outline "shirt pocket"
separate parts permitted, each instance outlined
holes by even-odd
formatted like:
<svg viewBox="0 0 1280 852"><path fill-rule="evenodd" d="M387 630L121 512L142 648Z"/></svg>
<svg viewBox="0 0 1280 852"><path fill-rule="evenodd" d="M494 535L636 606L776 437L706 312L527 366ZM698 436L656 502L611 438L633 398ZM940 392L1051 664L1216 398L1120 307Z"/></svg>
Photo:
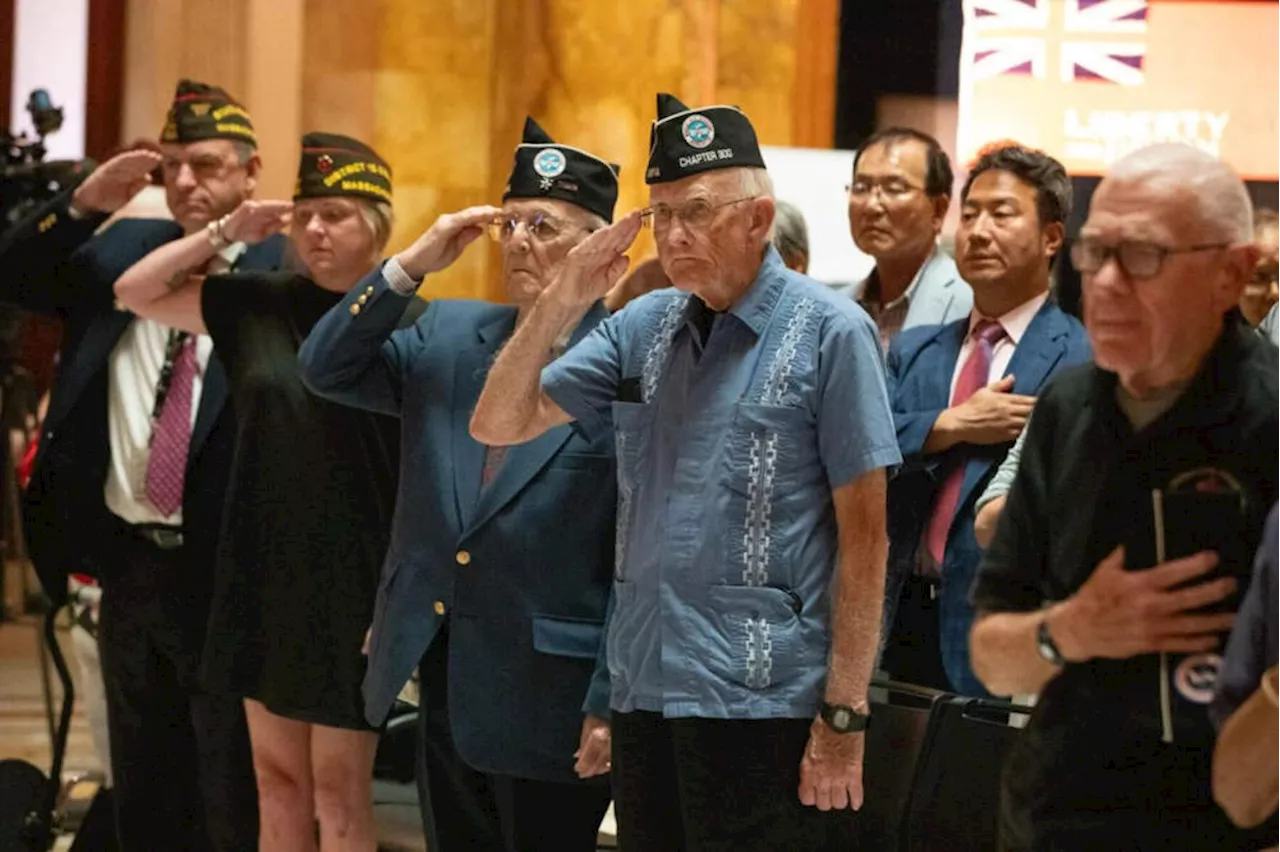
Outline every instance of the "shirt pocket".
<svg viewBox="0 0 1280 852"><path fill-rule="evenodd" d="M617 502L614 579L620 581L625 580L625 570L629 544L629 534L633 526L635 507L635 496L639 482L642 461L647 455L648 442L651 438L653 413L651 404L614 402L612 406L617 473L618 498Z"/></svg>
<svg viewBox="0 0 1280 852"><path fill-rule="evenodd" d="M806 488L821 471L816 448L815 428L808 410L801 408L739 403L735 407L720 475L726 497L722 549L726 556L727 572L724 582L749 586L762 586L792 579L785 557L790 546L788 526L808 497Z"/></svg>
<svg viewBox="0 0 1280 852"><path fill-rule="evenodd" d="M707 599L715 629L715 641L711 643L705 663L711 674L728 683L760 692L783 687L794 679L806 666L800 615L803 601L790 589L772 586L710 586Z"/></svg>

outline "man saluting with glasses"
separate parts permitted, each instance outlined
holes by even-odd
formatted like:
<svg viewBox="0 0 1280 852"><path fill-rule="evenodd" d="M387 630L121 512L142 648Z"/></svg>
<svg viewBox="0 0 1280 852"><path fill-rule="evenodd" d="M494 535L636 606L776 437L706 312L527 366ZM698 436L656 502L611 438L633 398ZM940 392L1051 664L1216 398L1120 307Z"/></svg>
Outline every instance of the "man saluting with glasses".
<svg viewBox="0 0 1280 852"><path fill-rule="evenodd" d="M402 419L401 474L390 549L382 575L370 635L364 692L368 722L379 726L415 666L420 666L422 690L419 789L429 848L436 852L487 850L593 851L609 798L608 678L601 649L613 569L616 490L612 435L560 427L521 447L483 446L467 432L471 414L496 353L529 318L535 302L577 244L612 220L619 168L587 152L556 143L530 118L500 208L480 206L442 217L409 248L385 262L318 323L299 353L306 383L318 394L350 405L397 415ZM512 306L436 299L411 328L396 331L398 319L424 279L452 264L487 228L501 245L503 278ZM604 306L594 300L563 320L539 356L543 365L553 361L606 317Z"/></svg>
<svg viewBox="0 0 1280 852"><path fill-rule="evenodd" d="M972 631L972 668L989 690L998 694L1041 693L1034 715L1006 758L1000 821L1002 849L1255 849L1275 844L1275 822L1251 836L1234 829L1210 796L1213 732L1208 715L1225 640L1251 574L1252 557L1277 492L1277 350L1248 327L1236 306L1256 262L1249 197L1240 178L1215 157L1184 145L1161 145L1134 152L1115 164L1095 192L1071 260L1083 275L1084 316L1096 363L1066 370L1040 396L1003 517L970 594L978 615Z"/></svg>
<svg viewBox="0 0 1280 852"><path fill-rule="evenodd" d="M670 95L659 95L646 177L653 206L589 237L574 249L494 365L474 416L472 431L485 444L530 441L573 420L588 435L615 435L619 489L615 601L607 646L612 685L613 781L623 850L822 850L851 848L851 813L863 800L862 761L868 685L878 641L885 565L885 468L900 461L887 402L877 328L857 304L786 268L769 239L775 211L771 187L750 121L733 106L690 109ZM549 366L544 357L563 327L616 283L643 218L650 218L663 270L675 286L636 299Z"/></svg>

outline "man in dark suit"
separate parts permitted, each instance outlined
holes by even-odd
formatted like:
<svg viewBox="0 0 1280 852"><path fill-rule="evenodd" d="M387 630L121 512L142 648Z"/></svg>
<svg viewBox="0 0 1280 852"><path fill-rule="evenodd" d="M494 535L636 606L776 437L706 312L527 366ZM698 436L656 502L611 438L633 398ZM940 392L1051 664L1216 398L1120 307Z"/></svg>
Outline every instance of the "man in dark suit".
<svg viewBox="0 0 1280 852"><path fill-rule="evenodd" d="M0 247L0 299L62 318L64 329L60 364L26 498L25 523L30 552L45 589L56 605L66 600L68 573L100 576L103 592L99 639L108 712L118 827L122 849L245 850L257 844L256 794L243 711L238 701L204 694L196 685L223 500L234 435L225 403L225 376L207 337L180 334L115 307L113 281L151 250L184 234L208 229L211 240L227 242L219 258L222 268L272 268L281 254L279 241L247 249L221 230L222 218L253 192L260 166L250 119L223 90L185 80L179 86L161 139L163 154L135 151L111 159L74 190L54 199L5 237ZM163 167L166 196L175 221L122 219L94 237L94 229L142 188L156 165Z"/></svg>
<svg viewBox="0 0 1280 852"><path fill-rule="evenodd" d="M1051 262L1062 244L1071 197L1070 183L1061 163L1040 152L1009 144L984 153L971 170L961 197L961 218L956 237L958 269L975 293L971 315L950 324L906 330L894 340L888 355L889 391L904 465L889 487L890 550L886 624L891 625L882 666L896 679L969 695L986 695L969 666L968 636L974 613L967 599L981 550L974 537L974 503L1024 425L1039 391L1057 370L1089 359L1089 344L1081 323L1061 311L1049 294Z"/></svg>
<svg viewBox="0 0 1280 852"><path fill-rule="evenodd" d="M318 323L299 353L305 380L316 393L347 404L398 415L403 422L400 483L390 550L377 597L364 690L368 721L381 725L398 691L420 662L422 739L419 786L429 847L434 852L493 850L594 850L598 828L611 796L600 775L609 770L608 677L603 665L603 629L613 573L616 488L611 434L587 436L567 425L519 447L485 447L469 436L469 420L494 358L573 247L611 219L617 195L617 167L584 152L556 144L529 119L501 208L477 207L440 218L412 247L391 259ZM504 282L513 307L470 301L435 300L412 328L396 332L396 323L424 277L449 265L489 226L501 242ZM548 361L576 342L607 315L599 302L565 328Z"/></svg>

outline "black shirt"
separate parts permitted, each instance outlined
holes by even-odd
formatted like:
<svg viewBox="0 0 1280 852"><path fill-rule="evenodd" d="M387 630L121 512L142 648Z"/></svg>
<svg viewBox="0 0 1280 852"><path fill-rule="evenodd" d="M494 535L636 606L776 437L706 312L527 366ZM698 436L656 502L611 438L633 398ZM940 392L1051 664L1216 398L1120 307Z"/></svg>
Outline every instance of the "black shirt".
<svg viewBox="0 0 1280 852"><path fill-rule="evenodd" d="M1154 489L1164 502L1166 557L1184 556L1195 536L1215 542L1221 558L1219 571L1236 577L1243 595L1266 516L1277 495L1277 350L1251 332L1233 312L1201 371L1170 410L1136 433L1116 402L1116 376L1089 364L1063 372L1038 400L1023 455L995 540L982 561L970 598L978 612L1031 611L1075 593L1101 560L1121 544L1126 546L1126 569L1141 570L1157 563ZM1002 802L1002 835L1011 848L1044 848L1048 838L1093 837L1107 848L1122 848L1126 835L1145 848L1237 848L1242 842L1210 799L1209 780L1214 733L1207 714L1215 668L1213 659L1149 656L1071 664L1044 688L1029 724L1007 757Z"/></svg>

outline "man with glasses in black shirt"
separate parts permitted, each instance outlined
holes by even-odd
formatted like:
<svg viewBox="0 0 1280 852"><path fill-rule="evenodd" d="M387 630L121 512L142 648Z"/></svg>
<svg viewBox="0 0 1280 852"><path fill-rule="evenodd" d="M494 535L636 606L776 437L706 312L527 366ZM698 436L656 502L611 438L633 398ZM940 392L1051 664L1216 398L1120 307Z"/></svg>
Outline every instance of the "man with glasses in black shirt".
<svg viewBox="0 0 1280 852"><path fill-rule="evenodd" d="M1000 822L1004 849L1256 849L1265 844L1233 828L1210 796L1210 770L1214 733L1207 714L1222 651L1277 484L1277 367L1274 349L1248 328L1236 307L1256 261L1249 198L1239 177L1219 160L1190 147L1163 144L1138 151L1117 162L1097 191L1071 258L1083 277L1085 319L1097 362L1065 373L1041 395L1004 514L970 596L979 614L971 634L973 670L997 694L1041 693L1031 721L1006 758Z"/></svg>

